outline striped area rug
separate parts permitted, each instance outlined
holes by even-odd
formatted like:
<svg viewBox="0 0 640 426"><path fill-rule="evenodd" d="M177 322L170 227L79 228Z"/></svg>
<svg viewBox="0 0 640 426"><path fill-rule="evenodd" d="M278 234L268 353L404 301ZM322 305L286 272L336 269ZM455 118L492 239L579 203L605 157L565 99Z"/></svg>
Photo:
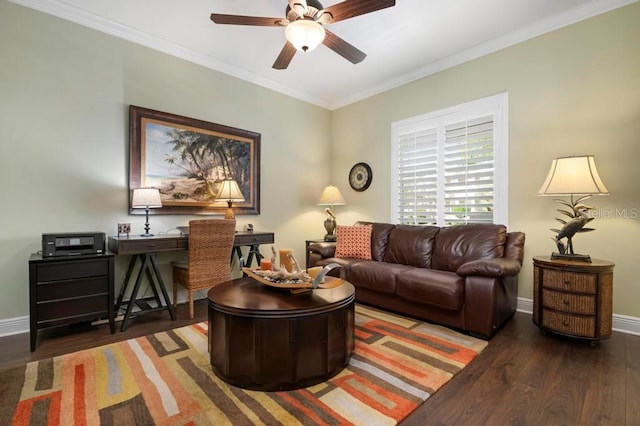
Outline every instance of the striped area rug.
<svg viewBox="0 0 640 426"><path fill-rule="evenodd" d="M15 425L316 425L396 425L470 362L488 343L444 328L356 305L356 344L354 354L347 368L327 382L311 387L287 392L259 392L245 390L225 384L213 374L209 364L206 322L27 364L0 372L0 423L10 420Z"/></svg>

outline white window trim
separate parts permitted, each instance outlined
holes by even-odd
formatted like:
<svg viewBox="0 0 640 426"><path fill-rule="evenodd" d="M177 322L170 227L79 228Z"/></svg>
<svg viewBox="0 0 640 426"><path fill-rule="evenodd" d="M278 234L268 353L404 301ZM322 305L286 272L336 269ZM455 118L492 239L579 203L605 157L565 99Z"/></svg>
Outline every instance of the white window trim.
<svg viewBox="0 0 640 426"><path fill-rule="evenodd" d="M494 204L495 208L494 215L494 223L508 226L508 96L508 92L503 92L498 94L435 111L422 115L392 123L391 138L391 213L392 223L398 223L398 201L399 197L397 180L398 170L398 162L396 146L401 130L405 132L412 127L423 128L425 122L447 122L457 120L462 120L477 116L492 114L494 118Z"/></svg>

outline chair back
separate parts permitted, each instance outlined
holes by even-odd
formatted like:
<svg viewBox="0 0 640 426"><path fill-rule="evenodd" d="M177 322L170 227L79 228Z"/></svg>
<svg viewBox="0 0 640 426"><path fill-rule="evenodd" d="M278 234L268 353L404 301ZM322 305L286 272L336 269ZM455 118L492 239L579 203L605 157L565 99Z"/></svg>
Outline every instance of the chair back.
<svg viewBox="0 0 640 426"><path fill-rule="evenodd" d="M189 221L188 274L189 288L203 288L212 286L231 279L230 272L230 260L234 242L235 226L235 220L219 219L200 219Z"/></svg>

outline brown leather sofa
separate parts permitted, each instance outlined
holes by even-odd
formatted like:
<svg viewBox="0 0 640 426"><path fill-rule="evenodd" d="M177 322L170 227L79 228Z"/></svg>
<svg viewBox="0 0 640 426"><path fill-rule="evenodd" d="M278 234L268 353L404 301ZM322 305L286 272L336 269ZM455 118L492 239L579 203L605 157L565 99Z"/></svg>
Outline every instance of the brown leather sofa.
<svg viewBox="0 0 640 426"><path fill-rule="evenodd" d="M371 260L334 257L336 243L314 243L309 245L309 266L320 266L335 262L343 266L331 272L340 274L356 287L356 301L460 330L488 340L515 312L517 303L518 277L522 264L525 238L525 234L520 232L508 232L504 225L480 224L459 225L447 227L398 225L382 223L372 223L371 242Z"/></svg>

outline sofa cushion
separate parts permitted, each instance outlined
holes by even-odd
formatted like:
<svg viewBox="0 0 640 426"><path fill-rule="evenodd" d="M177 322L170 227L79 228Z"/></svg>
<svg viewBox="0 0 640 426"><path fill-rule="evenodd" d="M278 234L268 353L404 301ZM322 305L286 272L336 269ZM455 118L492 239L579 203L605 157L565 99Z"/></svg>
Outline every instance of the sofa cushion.
<svg viewBox="0 0 640 426"><path fill-rule="evenodd" d="M371 225L357 225L351 226L337 225L337 233L335 257L346 258L364 259L367 260L371 259Z"/></svg>
<svg viewBox="0 0 640 426"><path fill-rule="evenodd" d="M402 265L371 261L361 261L356 263L351 264L348 271L347 280L356 286L356 293L358 287L363 287L380 292L389 293L393 294L396 290L396 276L411 269L410 267Z"/></svg>
<svg viewBox="0 0 640 426"><path fill-rule="evenodd" d="M397 225L390 231L384 258L385 262L407 265L423 268L431 268L432 251L435 238L441 228L432 226Z"/></svg>
<svg viewBox="0 0 640 426"><path fill-rule="evenodd" d="M431 267L435 269L454 272L463 264L474 260L502 258L504 254L504 246L506 239L506 227L502 225L486 224L467 224L442 227L436 238L432 259Z"/></svg>
<svg viewBox="0 0 640 426"><path fill-rule="evenodd" d="M390 232L396 225L386 223L364 222L356 222L356 225L372 225L371 240L371 259L375 261L384 261L384 256Z"/></svg>
<svg viewBox="0 0 640 426"><path fill-rule="evenodd" d="M402 273L397 276L396 294L405 299L450 310L458 310L462 308L464 303L464 291L465 279L451 272L428 269L411 268L412 269Z"/></svg>

